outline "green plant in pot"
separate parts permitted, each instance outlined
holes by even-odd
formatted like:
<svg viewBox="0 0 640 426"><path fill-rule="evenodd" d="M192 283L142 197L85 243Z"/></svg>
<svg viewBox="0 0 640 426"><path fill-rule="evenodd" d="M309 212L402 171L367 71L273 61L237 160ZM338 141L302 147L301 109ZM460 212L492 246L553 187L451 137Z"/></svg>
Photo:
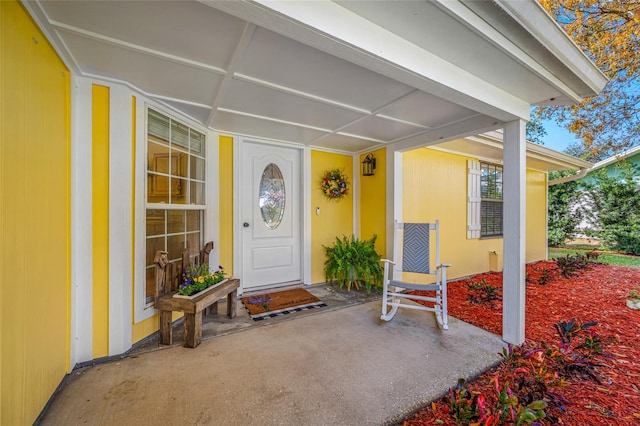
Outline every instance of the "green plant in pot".
<svg viewBox="0 0 640 426"><path fill-rule="evenodd" d="M375 242L377 237L375 234L370 240L361 240L352 236L336 237L336 240L332 247L323 246L327 259L325 262L325 275L327 283L337 281L341 288L346 287L347 291L350 291L352 285L359 291L360 285L364 285L368 294L371 290L372 286L380 286L383 272L380 263L381 256L375 251Z"/></svg>

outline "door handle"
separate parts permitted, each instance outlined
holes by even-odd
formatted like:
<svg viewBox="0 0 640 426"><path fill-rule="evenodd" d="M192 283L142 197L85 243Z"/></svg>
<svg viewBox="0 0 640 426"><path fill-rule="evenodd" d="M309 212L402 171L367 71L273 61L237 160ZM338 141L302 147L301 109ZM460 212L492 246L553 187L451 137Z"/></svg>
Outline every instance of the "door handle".
<svg viewBox="0 0 640 426"><path fill-rule="evenodd" d="M244 222L243 225L243 227L248 228L250 226L248 222Z"/></svg>

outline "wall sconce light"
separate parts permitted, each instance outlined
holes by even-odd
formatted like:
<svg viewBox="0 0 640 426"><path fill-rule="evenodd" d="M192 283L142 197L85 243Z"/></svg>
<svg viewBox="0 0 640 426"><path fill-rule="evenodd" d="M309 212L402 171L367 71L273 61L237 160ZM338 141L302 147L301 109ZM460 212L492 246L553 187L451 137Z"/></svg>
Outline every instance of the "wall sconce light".
<svg viewBox="0 0 640 426"><path fill-rule="evenodd" d="M376 160L373 154L368 154L364 159L362 162L362 175L365 176L372 176L374 175L374 171L376 167Z"/></svg>

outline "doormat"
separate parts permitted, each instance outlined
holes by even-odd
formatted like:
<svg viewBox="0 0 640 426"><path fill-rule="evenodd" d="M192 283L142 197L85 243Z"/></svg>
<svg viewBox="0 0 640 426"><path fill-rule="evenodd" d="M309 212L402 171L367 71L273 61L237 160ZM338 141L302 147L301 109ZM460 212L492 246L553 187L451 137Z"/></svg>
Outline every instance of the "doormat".
<svg viewBox="0 0 640 426"><path fill-rule="evenodd" d="M262 320L305 310L323 307L328 305L304 289L299 288L295 289L241 298L242 303L250 316L254 321Z"/></svg>

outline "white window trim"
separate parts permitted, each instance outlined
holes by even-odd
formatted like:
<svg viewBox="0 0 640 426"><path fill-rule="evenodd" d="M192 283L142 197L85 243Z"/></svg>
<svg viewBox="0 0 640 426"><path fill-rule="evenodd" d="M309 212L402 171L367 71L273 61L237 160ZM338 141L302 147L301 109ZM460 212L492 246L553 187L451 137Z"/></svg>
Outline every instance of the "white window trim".
<svg viewBox="0 0 640 426"><path fill-rule="evenodd" d="M135 249L134 312L133 322L136 324L153 317L158 312L153 305L145 302L146 274L146 208L156 208L168 209L173 207L165 204L151 203L146 203L147 185L147 167L146 163L147 141L147 120L148 108L152 109L205 134L206 140L205 158L206 182L204 211L201 205L183 205L176 207L185 210L203 210L203 237L205 241L214 241L214 251L210 259L210 264L217 264L219 259L216 243L218 232L219 215L217 211L213 214L211 206L215 206L218 199L218 179L215 173L218 169L210 166L218 164L219 154L218 135L205 128L197 123L176 114L159 105L137 95L136 112L136 153L135 178L136 184L135 207L136 216Z"/></svg>

